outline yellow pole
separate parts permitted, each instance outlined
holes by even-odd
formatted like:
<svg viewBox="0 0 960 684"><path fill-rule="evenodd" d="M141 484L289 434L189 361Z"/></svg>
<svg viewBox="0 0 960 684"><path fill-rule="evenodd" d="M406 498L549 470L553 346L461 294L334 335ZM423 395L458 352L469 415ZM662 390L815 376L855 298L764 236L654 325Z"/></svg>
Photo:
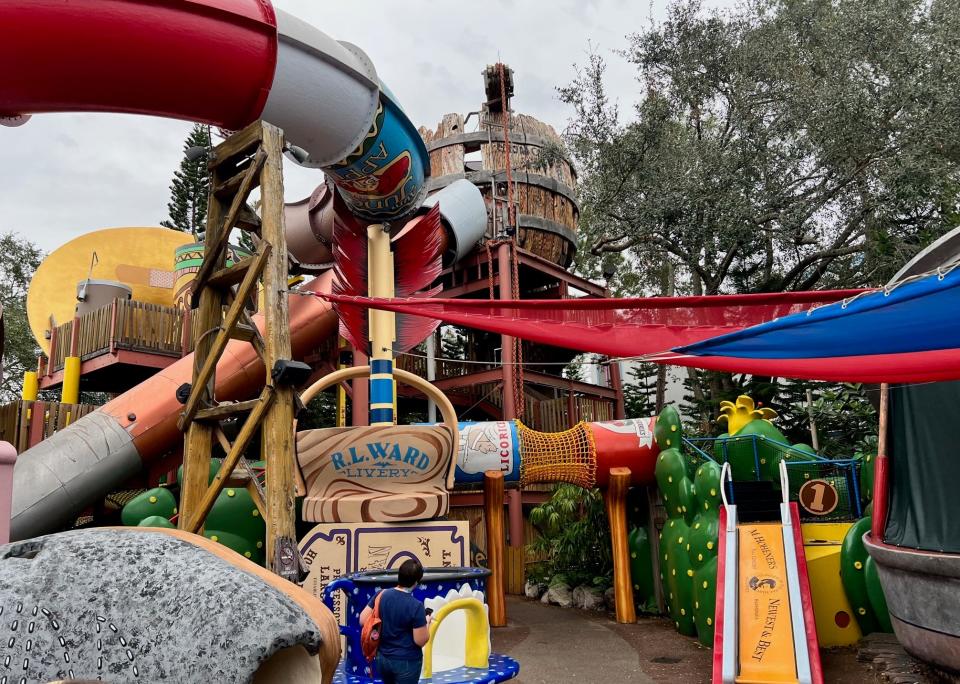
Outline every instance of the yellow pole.
<svg viewBox="0 0 960 684"><path fill-rule="evenodd" d="M342 384L338 384L336 388L337 395L336 416L336 427L346 427L346 401L347 397L345 388ZM338 371L347 367L343 356L344 352L340 351L346 344L346 340L340 336L338 344Z"/></svg>
<svg viewBox="0 0 960 684"><path fill-rule="evenodd" d="M393 345L396 338L395 313L369 309L369 330L371 347L370 364L371 369L370 386L369 422L371 426L384 425L393 425L395 421L395 384L393 378ZM389 227L385 224L368 225L368 289L370 297L389 298L394 297L394 266L390 243Z"/></svg>
<svg viewBox="0 0 960 684"><path fill-rule="evenodd" d="M65 357L62 386L61 399L61 403L71 404L75 404L79 403L79 390L81 359L75 356Z"/></svg>
<svg viewBox="0 0 960 684"><path fill-rule="evenodd" d="M35 371L24 371L23 385L21 397L23 401L36 401L38 397L39 384L38 381L38 373Z"/></svg>

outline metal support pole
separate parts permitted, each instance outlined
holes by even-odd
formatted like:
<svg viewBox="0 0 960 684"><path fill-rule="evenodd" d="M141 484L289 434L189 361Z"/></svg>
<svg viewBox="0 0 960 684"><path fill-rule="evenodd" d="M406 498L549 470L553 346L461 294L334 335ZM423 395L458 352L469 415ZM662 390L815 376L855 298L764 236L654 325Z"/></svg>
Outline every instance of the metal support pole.
<svg viewBox="0 0 960 684"><path fill-rule="evenodd" d="M522 497L520 489L511 489L506 492L509 526L509 546L515 548L521 548L524 544L524 525L522 505Z"/></svg>
<svg viewBox="0 0 960 684"><path fill-rule="evenodd" d="M614 418L618 420L625 420L625 405L622 382L621 365L621 361L613 361L609 364L611 387L616 391L616 397L614 409Z"/></svg>
<svg viewBox="0 0 960 684"><path fill-rule="evenodd" d="M432 332L426 341L426 361L427 381L434 382L436 378L436 335ZM427 409L428 411L428 423L437 423L437 408L436 404L432 399L428 399Z"/></svg>
<svg viewBox="0 0 960 684"><path fill-rule="evenodd" d="M503 420L515 420L517 416L516 402L514 337L506 335L501 335L501 352L503 395ZM497 265L499 277L499 299L510 299L513 291L512 284L511 252L509 243L503 242L497 248Z"/></svg>

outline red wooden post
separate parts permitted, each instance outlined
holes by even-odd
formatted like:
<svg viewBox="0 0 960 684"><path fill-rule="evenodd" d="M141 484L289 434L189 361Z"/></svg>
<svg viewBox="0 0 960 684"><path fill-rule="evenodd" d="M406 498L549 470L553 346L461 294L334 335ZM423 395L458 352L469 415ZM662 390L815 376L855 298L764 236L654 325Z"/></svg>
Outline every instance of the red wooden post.
<svg viewBox="0 0 960 684"><path fill-rule="evenodd" d="M511 489L506 492L509 524L509 546L515 548L521 548L524 544L524 525L521 492L519 489Z"/></svg>
<svg viewBox="0 0 960 684"><path fill-rule="evenodd" d="M517 415L515 381L515 372L514 337L501 334L501 354L503 393L503 420L514 420ZM512 256L509 242L502 242L497 249L497 270L499 278L499 299L511 299L513 290L512 283ZM487 266L492 269L492 263Z"/></svg>
<svg viewBox="0 0 960 684"><path fill-rule="evenodd" d="M889 476L887 444L888 439L889 387L888 383L882 383L880 390L880 401L878 439L878 451L876 459L874 478L873 511L871 526L871 535L875 543L882 543L888 510Z"/></svg>
<svg viewBox="0 0 960 684"><path fill-rule="evenodd" d="M369 386L366 378L360 378L352 381L352 397L351 418L353 426L364 426L368 425L369 419ZM363 366L368 364L368 356L355 348L353 354L354 362L354 366Z"/></svg>

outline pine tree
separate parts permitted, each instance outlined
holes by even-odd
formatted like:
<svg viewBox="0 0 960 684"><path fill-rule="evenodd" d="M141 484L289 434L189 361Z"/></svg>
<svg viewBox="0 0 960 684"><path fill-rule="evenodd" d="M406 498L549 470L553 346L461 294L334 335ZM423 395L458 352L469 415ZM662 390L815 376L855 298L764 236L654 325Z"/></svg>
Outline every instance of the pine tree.
<svg viewBox="0 0 960 684"><path fill-rule="evenodd" d="M209 184L209 176L206 154L192 161L186 154L192 148L209 148L211 143L209 126L196 123L184 143L184 156L170 186L170 201L168 205L169 218L161 222L164 227L191 233L197 238L204 232L206 219Z"/></svg>
<svg viewBox="0 0 960 684"><path fill-rule="evenodd" d="M651 363L639 363L629 368L628 379L623 388L625 409L625 415L629 418L642 418L657 414L657 377L658 365Z"/></svg>

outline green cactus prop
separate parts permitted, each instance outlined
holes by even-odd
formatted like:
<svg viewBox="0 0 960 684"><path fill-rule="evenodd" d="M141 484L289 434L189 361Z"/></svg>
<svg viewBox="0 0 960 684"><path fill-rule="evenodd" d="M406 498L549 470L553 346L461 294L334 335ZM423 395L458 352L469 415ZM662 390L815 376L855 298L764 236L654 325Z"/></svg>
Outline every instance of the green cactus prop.
<svg viewBox="0 0 960 684"><path fill-rule="evenodd" d="M680 418L674 408L670 407L659 416L655 430L655 437L662 450L657 459L655 475L669 518L660 536L661 576L670 616L678 630L685 635L697 635L703 644L712 646L716 581L716 564L720 494L720 465L711 461L699 463L683 456Z"/></svg>
<svg viewBox="0 0 960 684"><path fill-rule="evenodd" d="M847 532L841 546L841 578L844 590L853 608L854 615L864 635L879 631L889 631L884 629L890 622L885 601L878 598L871 600L871 595L878 594L882 599L882 589L875 571L868 574L867 567L872 561L867 552L862 540L863 535L870 530L872 519L866 516L855 523ZM876 608L881 608L884 612L882 618Z"/></svg>
<svg viewBox="0 0 960 684"><path fill-rule="evenodd" d="M149 516L139 521L135 526L148 527L156 527L170 529L175 529L176 527L168 518L157 515Z"/></svg>
<svg viewBox="0 0 960 684"><path fill-rule="evenodd" d="M244 488L227 487L218 496L209 512L204 525L204 534L207 538L224 545L251 560L262 565L265 561L265 524L249 492ZM177 512L175 496L166 488L155 488L135 497L122 509L121 518L125 526L176 527L168 520ZM221 464L220 459L211 459L208 484L212 482ZM178 469L178 483L182 485L183 466ZM256 468L263 467L263 461L250 464Z"/></svg>
<svg viewBox="0 0 960 684"><path fill-rule="evenodd" d="M643 610L648 610L655 605L654 579L651 557L652 551L648 532L646 527L633 527L628 536L628 545L630 556L631 579L633 586L635 603Z"/></svg>
<svg viewBox="0 0 960 684"><path fill-rule="evenodd" d="M698 639L702 645L709 647L713 646L714 632L718 560L715 554L709 561L695 571L693 590L695 623Z"/></svg>
<svg viewBox="0 0 960 684"><path fill-rule="evenodd" d="M864 577L868 596L870 601L871 607L880 625L880 630L887 633L892 633L893 629L885 597L879 575L877 565L872 557L868 557L864 565Z"/></svg>
<svg viewBox="0 0 960 684"><path fill-rule="evenodd" d="M158 487L139 494L128 502L121 511L121 521L126 526L139 526L145 518L157 517L168 520L177 513L177 502L173 494L167 489Z"/></svg>
<svg viewBox="0 0 960 684"><path fill-rule="evenodd" d="M667 602L668 612L677 629L681 634L692 636L696 634L693 605L693 578L695 573L686 550L689 538L690 529L682 517L669 519L660 534L660 549L664 559L661 565L661 577Z"/></svg>

